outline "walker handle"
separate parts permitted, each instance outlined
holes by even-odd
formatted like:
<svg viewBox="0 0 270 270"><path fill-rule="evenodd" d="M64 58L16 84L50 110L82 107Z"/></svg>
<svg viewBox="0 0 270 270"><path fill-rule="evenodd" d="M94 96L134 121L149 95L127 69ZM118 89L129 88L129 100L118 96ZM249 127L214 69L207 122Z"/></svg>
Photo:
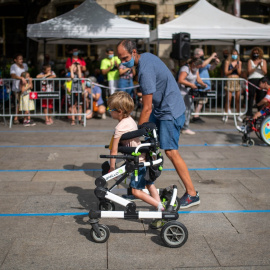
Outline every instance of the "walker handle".
<svg viewBox="0 0 270 270"><path fill-rule="evenodd" d="M129 155L100 155L100 158L110 158L123 159L127 159L134 160L136 157Z"/></svg>

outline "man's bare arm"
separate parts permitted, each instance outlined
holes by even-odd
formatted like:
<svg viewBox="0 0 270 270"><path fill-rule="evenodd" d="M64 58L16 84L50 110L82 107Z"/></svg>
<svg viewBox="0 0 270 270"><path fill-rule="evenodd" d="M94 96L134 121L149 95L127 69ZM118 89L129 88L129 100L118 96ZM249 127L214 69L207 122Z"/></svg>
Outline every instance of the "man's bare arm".
<svg viewBox="0 0 270 270"><path fill-rule="evenodd" d="M142 97L142 100L143 106L140 118L138 124L140 125L146 122L148 122L152 111L152 103L153 95L151 94L147 95L143 95Z"/></svg>

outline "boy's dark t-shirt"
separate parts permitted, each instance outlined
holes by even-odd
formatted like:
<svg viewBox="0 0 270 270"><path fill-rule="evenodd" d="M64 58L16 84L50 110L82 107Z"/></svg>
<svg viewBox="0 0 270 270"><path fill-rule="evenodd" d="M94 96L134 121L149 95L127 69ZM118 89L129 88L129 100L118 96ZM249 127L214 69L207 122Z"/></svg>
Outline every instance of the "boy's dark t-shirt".
<svg viewBox="0 0 270 270"><path fill-rule="evenodd" d="M154 108L153 112L155 117L160 120L171 120L176 119L184 113L186 108L177 83L175 79L170 71L166 65L156 56L150 53L143 53L140 57L138 65L138 78L141 90L143 95L153 94L153 102Z"/></svg>

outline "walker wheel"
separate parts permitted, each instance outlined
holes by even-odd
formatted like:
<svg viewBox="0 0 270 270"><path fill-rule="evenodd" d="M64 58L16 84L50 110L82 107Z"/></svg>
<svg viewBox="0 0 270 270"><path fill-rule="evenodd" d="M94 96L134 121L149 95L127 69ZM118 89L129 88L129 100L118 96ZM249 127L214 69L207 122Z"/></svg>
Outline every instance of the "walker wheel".
<svg viewBox="0 0 270 270"><path fill-rule="evenodd" d="M93 228L90 230L90 234L93 240L97 243L105 243L108 239L110 235L110 231L108 227L107 226L102 224L98 224L98 226L101 236L99 237L96 233Z"/></svg>
<svg viewBox="0 0 270 270"><path fill-rule="evenodd" d="M248 139L246 140L242 140L243 144L243 146L248 147L254 146L255 144L254 140L252 139Z"/></svg>
<svg viewBox="0 0 270 270"><path fill-rule="evenodd" d="M165 224L162 228L161 233L161 238L166 246L173 248L177 248L182 246L183 245L184 245L188 238L188 231L186 227L181 223L177 221L169 221L169 222Z"/></svg>
<svg viewBox="0 0 270 270"><path fill-rule="evenodd" d="M108 200L104 201L101 201L99 205L99 210L104 211L113 211L115 210L115 206L114 203Z"/></svg>

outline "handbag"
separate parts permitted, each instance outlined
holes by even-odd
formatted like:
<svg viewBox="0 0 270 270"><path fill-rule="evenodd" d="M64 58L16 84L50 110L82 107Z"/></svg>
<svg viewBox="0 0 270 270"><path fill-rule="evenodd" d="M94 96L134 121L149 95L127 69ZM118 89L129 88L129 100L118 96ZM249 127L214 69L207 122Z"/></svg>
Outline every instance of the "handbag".
<svg viewBox="0 0 270 270"><path fill-rule="evenodd" d="M93 112L98 112L98 108L97 101L93 101Z"/></svg>

